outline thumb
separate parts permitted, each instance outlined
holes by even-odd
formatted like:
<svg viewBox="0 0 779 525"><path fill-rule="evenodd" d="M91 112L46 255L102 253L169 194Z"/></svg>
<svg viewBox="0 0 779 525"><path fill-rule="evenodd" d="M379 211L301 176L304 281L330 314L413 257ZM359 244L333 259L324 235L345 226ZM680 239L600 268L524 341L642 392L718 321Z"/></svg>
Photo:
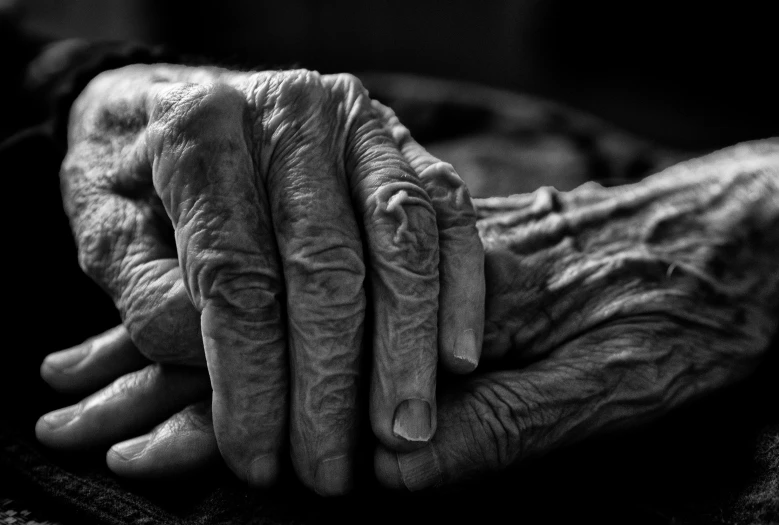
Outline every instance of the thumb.
<svg viewBox="0 0 779 525"><path fill-rule="evenodd" d="M447 391L439 403L439 427L433 439L426 447L407 453L397 453L380 446L375 453L374 465L378 481L389 488L405 488L412 491L455 483L503 469L550 445L550 435L558 421L565 419L565 403L575 401L573 392L566 392L564 388L554 394L543 392L548 388L554 388L554 381L543 374L520 372L503 372L482 376L453 386L457 392Z"/></svg>
<svg viewBox="0 0 779 525"><path fill-rule="evenodd" d="M631 328L625 321L603 327L559 348L553 357L520 370L496 372L451 384L439 402L439 426L433 440L424 448L408 453L394 453L379 447L374 457L377 479L387 487L417 490L462 481L512 466L520 461L601 433L637 426L653 419L680 405L743 377L758 350L766 347L766 341L735 331L728 338L721 331L706 330L691 323L685 327L676 321L648 317L633 319ZM722 358L729 354L733 357L742 351L740 359Z"/></svg>
<svg viewBox="0 0 779 525"><path fill-rule="evenodd" d="M643 371L638 367L613 374L604 366L600 355L579 354L540 362L521 370L495 372L451 384L439 402L439 427L432 441L425 447L409 453L396 453L380 447L375 453L374 465L378 481L389 488L405 488L412 491L464 481L510 467L524 459L536 456L601 432L636 423L657 412L660 395L665 387L661 380L649 387L640 377Z"/></svg>

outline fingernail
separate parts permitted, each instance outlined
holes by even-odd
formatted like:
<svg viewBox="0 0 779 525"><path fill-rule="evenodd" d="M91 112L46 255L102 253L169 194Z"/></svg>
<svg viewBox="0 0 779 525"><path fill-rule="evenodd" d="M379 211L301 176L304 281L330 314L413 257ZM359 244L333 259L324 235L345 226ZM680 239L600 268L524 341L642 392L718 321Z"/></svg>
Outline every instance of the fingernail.
<svg viewBox="0 0 779 525"><path fill-rule="evenodd" d="M351 490L351 461L347 455L341 455L324 459L319 464L316 473L316 492L323 496L341 495L346 493Z"/></svg>
<svg viewBox="0 0 779 525"><path fill-rule="evenodd" d="M43 416L43 420L50 428L55 429L64 426L75 418L80 412L80 405L74 405L47 414Z"/></svg>
<svg viewBox="0 0 779 525"><path fill-rule="evenodd" d="M467 329L462 332L455 343L454 354L455 358L466 361L475 367L478 365L479 356L478 351L475 333L474 329Z"/></svg>
<svg viewBox="0 0 779 525"><path fill-rule="evenodd" d="M145 449L150 439L150 435L145 435L114 445L110 450L126 461L133 460L140 456Z"/></svg>
<svg viewBox="0 0 779 525"><path fill-rule="evenodd" d="M437 457L432 446L427 446L419 450L408 453L398 454L397 458L402 480L408 490L414 491L436 486L442 482L442 475Z"/></svg>
<svg viewBox="0 0 779 525"><path fill-rule="evenodd" d="M255 458L248 468L247 481L250 486L256 488L267 488L273 485L277 479L279 467L277 457L273 454L265 454Z"/></svg>
<svg viewBox="0 0 779 525"><path fill-rule="evenodd" d="M431 437L432 433L431 416L431 409L429 403L420 399L408 399L399 404L395 412L393 431L397 436L409 441L428 441Z"/></svg>
<svg viewBox="0 0 779 525"><path fill-rule="evenodd" d="M45 364L59 372L65 373L77 365L89 355L90 351L90 347L87 345L83 345L79 347L51 354L44 359Z"/></svg>

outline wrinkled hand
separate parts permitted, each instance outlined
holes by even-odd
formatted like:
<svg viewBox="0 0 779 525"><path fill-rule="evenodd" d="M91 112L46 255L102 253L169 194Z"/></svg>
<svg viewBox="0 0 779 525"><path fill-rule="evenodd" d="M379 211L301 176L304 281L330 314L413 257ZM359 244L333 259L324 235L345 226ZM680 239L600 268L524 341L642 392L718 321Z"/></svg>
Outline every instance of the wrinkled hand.
<svg viewBox="0 0 779 525"><path fill-rule="evenodd" d="M588 184L564 195L546 188L531 195L477 201L481 217L479 227L487 252L488 307L483 354L488 370L441 387L439 402L439 429L431 443L418 451L397 454L380 445L375 456L376 475L387 486L414 490L452 483L515 465L521 460L612 429L636 425L743 377L758 363L776 329L779 287L779 142L774 140L740 146L674 167L637 185L606 189ZM184 443L200 453L180 456L173 467L197 466L218 453L207 410L190 410L184 418L157 426L144 453L132 462L118 464L109 456L111 467L125 475L152 475L165 472L154 465L171 465L171 452ZM123 378L129 397L141 397L149 386ZM87 381L87 367L101 368L99 357L74 370L73 375ZM112 343L109 337L95 342L90 356L100 356Z"/></svg>
<svg viewBox="0 0 779 525"><path fill-rule="evenodd" d="M64 203L76 238L81 267L113 297L126 328L45 361L42 371L49 382L64 389L92 387L144 365L141 355L158 364L207 365L213 392L213 424L219 449L230 469L254 486L272 484L288 431L295 470L304 483L324 493L341 493L350 485L359 407L358 394L366 307L372 313L370 414L373 431L385 447L409 451L429 440L436 430L435 380L437 357L454 372L468 372L478 364L483 328L483 253L468 192L452 168L425 153L388 109L371 100L356 78L348 75L321 76L307 71L240 73L223 70L159 65L134 66L104 73L93 80L71 109L68 154L61 173ZM51 446L68 447L126 438L203 395L204 373L154 364L76 406L42 418L37 427L38 439ZM145 407L114 427L99 424L102 413L133 404ZM174 426L208 411L190 411L170 424ZM142 439L133 445L138 454L144 449ZM79 376L78 369L102 371ZM159 392L166 392L166 402L157 402Z"/></svg>
<svg viewBox="0 0 779 525"><path fill-rule="evenodd" d="M431 443L415 452L396 453L380 447L375 456L376 474L385 485L415 490L459 481L514 465L523 459L604 432L641 423L744 377L756 366L777 329L779 305L779 139L737 146L675 167L635 185L607 189L589 183L565 195L546 188L530 195L476 201L481 217L479 225L486 252L487 304L483 360L497 359L495 370L470 376L447 386L439 397L439 427Z"/></svg>

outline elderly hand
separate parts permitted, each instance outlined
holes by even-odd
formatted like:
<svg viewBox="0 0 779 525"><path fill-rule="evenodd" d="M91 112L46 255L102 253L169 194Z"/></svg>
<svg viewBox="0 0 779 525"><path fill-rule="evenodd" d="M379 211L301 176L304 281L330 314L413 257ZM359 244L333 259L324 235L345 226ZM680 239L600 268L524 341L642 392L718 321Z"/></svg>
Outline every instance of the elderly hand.
<svg viewBox="0 0 779 525"><path fill-rule="evenodd" d="M779 296L779 198L779 142L774 140L743 145L677 166L636 185L607 189L590 184L564 195L545 188L532 195L477 201L481 217L479 227L487 252L488 307L484 347L484 371L440 387L439 430L430 444L416 451L398 454L381 445L375 453L376 476L387 486L415 490L464 480L517 464L520 460L616 428L633 426L744 377L758 363L775 331ZM197 450L197 454L180 455L177 465L180 469L188 458L194 467L218 454L207 410L194 409L157 427L141 455L118 471L126 475L156 475L169 465L175 450ZM140 398L147 389L144 381L126 381L129 396ZM111 341L104 338L90 355L98 355ZM83 367L74 372L86 378Z"/></svg>
<svg viewBox="0 0 779 525"><path fill-rule="evenodd" d="M756 365L776 332L779 307L779 143L776 139L737 146L675 167L635 185L606 189L590 183L564 195L544 188L531 195L476 201L481 217L479 225L486 252L487 306L483 363L495 360L493 368L440 387L438 431L430 443L417 451L396 453L380 446L375 457L376 474L385 485L415 490L464 480L517 464L521 460L612 429L634 426L745 377Z"/></svg>
<svg viewBox="0 0 779 525"><path fill-rule="evenodd" d="M371 101L357 79L347 75L323 76L307 71L241 73L218 69L158 65L128 67L95 77L70 112L69 151L61 173L64 203L76 238L82 268L112 296L126 327L44 361L43 376L60 389L94 388L147 362L191 366L206 362L213 392L213 423L220 452L231 470L254 486L268 486L278 475L279 456L288 431L293 461L301 481L323 493L343 493L351 483L359 405L359 387L364 321L371 323L370 419L375 435L389 449L412 450L429 441L436 428L436 359L455 372L468 372L478 364L484 315L483 253L467 191L452 167L427 156L386 108ZM85 446L138 435L165 416L207 394L208 378L195 369L155 365L127 376L82 403L43 417L36 428L40 441L55 447ZM186 425L208 410L188 409L167 424ZM123 449L140 455L146 436Z"/></svg>

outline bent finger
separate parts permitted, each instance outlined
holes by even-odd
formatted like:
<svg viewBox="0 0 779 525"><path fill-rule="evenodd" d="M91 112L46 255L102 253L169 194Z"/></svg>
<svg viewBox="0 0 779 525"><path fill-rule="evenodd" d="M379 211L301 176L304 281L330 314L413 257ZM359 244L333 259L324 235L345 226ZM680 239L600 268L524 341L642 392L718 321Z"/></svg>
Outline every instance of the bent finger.
<svg viewBox="0 0 779 525"><path fill-rule="evenodd" d="M564 427L574 428L582 414L588 414L581 399L592 387L591 380L583 372L579 378L574 369L563 364L544 370L493 373L460 384L458 390L444 394L440 400L438 433L427 446L409 453L398 453L379 446L373 459L377 478L385 487L415 491L460 482L507 468L525 458L543 453L561 444L564 437L569 439Z"/></svg>
<svg viewBox="0 0 779 525"><path fill-rule="evenodd" d="M738 340L739 348L761 344L738 335L723 337L722 332L691 324L681 326L676 319L647 316L606 325L560 346L552 357L517 371L496 372L468 380L445 393L441 402L439 431L429 446L409 454L395 454L386 449L378 449L374 458L377 476L385 486L415 490L459 482L508 468L527 458L540 456L561 447L604 433L639 425L659 416L679 405L743 377L746 370L721 357ZM697 364L691 374L690 362Z"/></svg>
<svg viewBox="0 0 779 525"><path fill-rule="evenodd" d="M154 478L176 476L187 474L204 469L217 463L220 458L219 450L213 428L210 400L196 403L175 414L155 428L150 433L113 445L106 455L108 468L119 476L131 478Z"/></svg>
<svg viewBox="0 0 779 525"><path fill-rule="evenodd" d="M188 298L182 280L170 224L152 186L151 166L143 134L139 139L126 147L123 153L111 150L109 146L87 142L77 143L64 161L60 176L66 211L70 219L78 250L79 263L83 271L111 296L133 341L142 354L158 363L204 365L205 361L199 329L200 323L199 314Z"/></svg>
<svg viewBox="0 0 779 525"><path fill-rule="evenodd" d="M436 215L440 252L439 270L440 280L439 311L439 357L448 370L458 373L465 373L475 370L480 360L484 327L485 295L484 250L476 226L476 213L466 185L451 164L440 161L414 140L407 128L400 123L392 110L374 101L374 105L383 113L385 123L409 164L414 168L431 200Z"/></svg>
<svg viewBox="0 0 779 525"><path fill-rule="evenodd" d="M438 234L434 209L415 172L401 154L359 81L347 75L333 77L332 82L342 85L348 106L353 108L346 146L346 168L354 201L367 238L368 259L370 264L368 288L374 311L373 362L370 403L370 413L373 430L381 442L394 449L409 450L429 440L435 432L436 416L437 318L438 314L439 266Z"/></svg>
<svg viewBox="0 0 779 525"><path fill-rule="evenodd" d="M70 393L93 391L103 387L121 376L149 365L149 361L140 353L133 343L125 326L119 325L72 348L49 354L43 361L40 371L42 378L53 388L61 392Z"/></svg>
<svg viewBox="0 0 779 525"><path fill-rule="evenodd" d="M237 476L255 486L268 486L276 480L287 423L288 365L282 309L282 281L267 197L254 168L246 102L239 92L225 85L190 85L163 87L154 99L148 140L154 167L154 185L174 226L180 264L184 271L186 289L194 305L202 311L201 326L208 367L213 387L213 420L219 448L227 464Z"/></svg>
<svg viewBox="0 0 779 525"><path fill-rule="evenodd" d="M275 104L287 112L285 119L272 120L265 132L271 137L263 146L262 157L270 168L261 174L265 179L272 208L273 223L282 263L287 295L287 316L291 372L291 406L290 435L293 463L301 481L323 496L347 493L353 482L358 412L358 382L366 301L363 287L365 272L360 234L350 200L350 192L343 165L343 123L336 106L322 102L328 95L319 75L309 71L292 71L283 76Z"/></svg>
<svg viewBox="0 0 779 525"><path fill-rule="evenodd" d="M146 431L172 413L208 394L210 390L208 375L204 369L185 367L164 367L160 365L150 365L142 370L123 376L104 389L74 405L46 414L39 419L35 428L37 439L47 446L60 449L82 449L109 444Z"/></svg>

